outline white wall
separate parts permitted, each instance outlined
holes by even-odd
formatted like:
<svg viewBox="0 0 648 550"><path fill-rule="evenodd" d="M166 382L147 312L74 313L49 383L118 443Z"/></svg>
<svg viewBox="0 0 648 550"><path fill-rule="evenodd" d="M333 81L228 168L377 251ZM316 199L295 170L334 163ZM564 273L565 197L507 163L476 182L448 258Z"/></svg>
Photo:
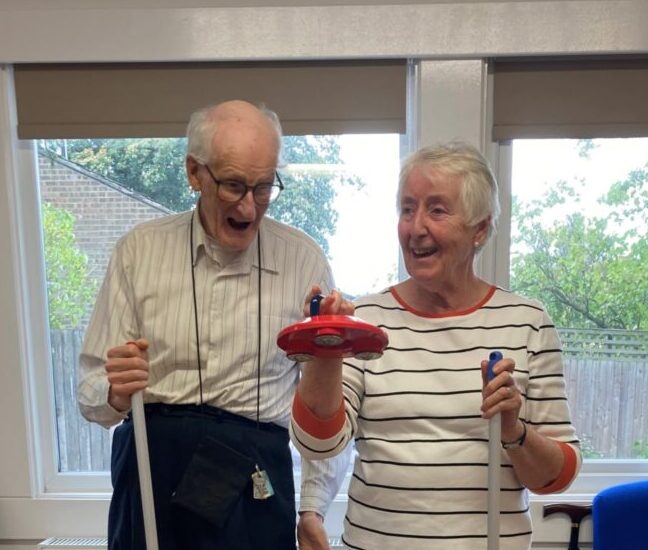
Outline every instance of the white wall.
<svg viewBox="0 0 648 550"><path fill-rule="evenodd" d="M0 473L0 543L52 536L93 536L105 534L107 498L95 495L43 494L35 450L39 444L48 445L51 433L40 431L38 417L32 413L31 403L48 398L46 393L30 393L30 365L47 359L45 325L32 314L43 307L42 289L32 283L42 280L35 252L23 247L38 228L36 212L21 210L21 193L33 193L29 186L13 185L33 173L28 145L16 141L11 64L16 62L171 61L408 57L421 60L412 108L418 145L461 136L481 146L504 172L507 159L488 138L491 90L483 59L498 56L532 56L648 53L648 2L637 0L405 3L398 5L366 1L347 5L340 2L273 2L285 6L242 7L242 2L194 2L192 7L181 1L73 0L5 0L0 6L0 84L0 342L0 432L3 443ZM549 543L567 539L568 523L562 518L541 522L541 502L534 505L536 539ZM496 260L508 252L500 247L486 252L481 266L487 275L500 281L507 275ZM339 502L329 521L333 530L345 503Z"/></svg>

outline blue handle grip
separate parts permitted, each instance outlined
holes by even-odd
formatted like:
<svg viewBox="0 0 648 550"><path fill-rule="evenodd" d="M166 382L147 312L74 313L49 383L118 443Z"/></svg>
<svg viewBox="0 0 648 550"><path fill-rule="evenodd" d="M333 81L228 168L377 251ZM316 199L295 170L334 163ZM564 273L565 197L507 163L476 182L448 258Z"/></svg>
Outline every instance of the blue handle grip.
<svg viewBox="0 0 648 550"><path fill-rule="evenodd" d="M324 299L324 296L318 294L314 296L311 300L310 305L310 315L311 317L319 315L320 306L320 302Z"/></svg>
<svg viewBox="0 0 648 550"><path fill-rule="evenodd" d="M503 357L502 353L498 351L490 352L488 363L487 372L487 381L491 381L495 376L493 369L496 363L502 359Z"/></svg>

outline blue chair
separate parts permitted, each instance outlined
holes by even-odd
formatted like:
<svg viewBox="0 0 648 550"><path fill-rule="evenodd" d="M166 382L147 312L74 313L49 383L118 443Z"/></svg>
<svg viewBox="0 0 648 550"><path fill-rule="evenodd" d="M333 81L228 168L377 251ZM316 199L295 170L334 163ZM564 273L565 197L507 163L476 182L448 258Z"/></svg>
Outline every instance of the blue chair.
<svg viewBox="0 0 648 550"><path fill-rule="evenodd" d="M648 480L617 485L601 490L594 498L592 502L593 536L593 550L633 550L648 549Z"/></svg>

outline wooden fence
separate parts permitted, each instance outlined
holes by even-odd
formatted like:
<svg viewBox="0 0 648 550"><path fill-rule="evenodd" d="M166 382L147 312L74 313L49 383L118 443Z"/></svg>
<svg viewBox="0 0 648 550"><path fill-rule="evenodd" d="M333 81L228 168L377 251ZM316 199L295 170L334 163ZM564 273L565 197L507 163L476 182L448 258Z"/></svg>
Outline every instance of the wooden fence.
<svg viewBox="0 0 648 550"><path fill-rule="evenodd" d="M648 454L648 332L604 331L573 329L560 329L564 353L567 390L574 424L582 441L585 456L589 458L632 458L637 456L637 446L645 459ZM76 395L78 359L83 335L81 330L55 331L51 333L53 374L59 447L60 472L110 470L110 431L86 421L79 414Z"/></svg>
<svg viewBox="0 0 648 550"><path fill-rule="evenodd" d="M572 420L582 444L584 455L588 458L639 458L638 451L644 458L648 457L648 361L603 360L599 359L565 357L565 369L567 392L572 414Z"/></svg>
<svg viewBox="0 0 648 550"><path fill-rule="evenodd" d="M83 330L50 330L54 391L59 450L59 472L110 471L110 431L98 425L87 421L79 413L76 394L78 363L84 332Z"/></svg>

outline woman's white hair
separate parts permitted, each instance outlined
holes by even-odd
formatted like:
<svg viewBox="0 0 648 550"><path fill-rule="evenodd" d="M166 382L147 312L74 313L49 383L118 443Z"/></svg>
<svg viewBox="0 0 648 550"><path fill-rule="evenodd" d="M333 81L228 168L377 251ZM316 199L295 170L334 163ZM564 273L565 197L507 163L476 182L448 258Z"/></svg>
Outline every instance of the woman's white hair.
<svg viewBox="0 0 648 550"><path fill-rule="evenodd" d="M411 155L404 161L400 171L397 199L399 209L402 190L411 171L416 167L434 168L450 176L458 176L462 184L460 194L460 199L467 217L467 224L472 227L490 216L490 222L486 241L494 233L500 210L497 183L488 162L476 148L463 142L452 142L447 144L422 148Z"/></svg>
<svg viewBox="0 0 648 550"><path fill-rule="evenodd" d="M211 105L194 111L191 115L187 127L186 133L187 139L187 155L190 155L203 165L215 159L210 159L211 153L212 139L218 128L219 120L211 114L218 105ZM281 161L282 141L282 128L277 114L262 104L256 106L262 114L269 120L276 132L280 149L278 161Z"/></svg>

